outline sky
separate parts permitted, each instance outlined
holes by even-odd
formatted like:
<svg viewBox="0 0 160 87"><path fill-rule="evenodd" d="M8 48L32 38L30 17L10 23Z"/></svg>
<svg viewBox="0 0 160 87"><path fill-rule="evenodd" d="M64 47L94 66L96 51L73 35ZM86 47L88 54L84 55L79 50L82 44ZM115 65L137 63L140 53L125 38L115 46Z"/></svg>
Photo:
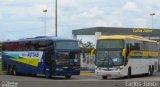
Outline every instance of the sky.
<svg viewBox="0 0 160 87"><path fill-rule="evenodd" d="M149 14L154 12L156 14L154 17L154 28L160 29L160 0L58 0L58 36L63 37L72 37L72 30L93 27L119 27L140 28L151 28L152 24L152 18ZM45 14L42 10L47 9L48 11L46 14L46 31L47 36L55 36L55 0L0 0L0 41L11 40L13 40L21 38L26 38L39 36L43 36L45 35L44 20ZM89 40L86 38L94 38L94 36L78 36L78 40L79 39Z"/></svg>

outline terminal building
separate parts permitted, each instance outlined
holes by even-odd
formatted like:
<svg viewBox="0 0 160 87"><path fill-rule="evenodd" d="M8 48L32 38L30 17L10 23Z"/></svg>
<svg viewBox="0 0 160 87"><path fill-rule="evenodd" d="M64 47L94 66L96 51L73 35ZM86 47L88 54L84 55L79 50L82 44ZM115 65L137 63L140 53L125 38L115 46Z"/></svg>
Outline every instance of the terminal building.
<svg viewBox="0 0 160 87"><path fill-rule="evenodd" d="M78 29L72 31L73 36L76 40L78 34L79 35L95 35L95 38L97 38L104 35L135 35L142 36L149 39L155 40L160 42L160 29L156 29L144 28L126 28L110 27L91 27L93 28Z"/></svg>

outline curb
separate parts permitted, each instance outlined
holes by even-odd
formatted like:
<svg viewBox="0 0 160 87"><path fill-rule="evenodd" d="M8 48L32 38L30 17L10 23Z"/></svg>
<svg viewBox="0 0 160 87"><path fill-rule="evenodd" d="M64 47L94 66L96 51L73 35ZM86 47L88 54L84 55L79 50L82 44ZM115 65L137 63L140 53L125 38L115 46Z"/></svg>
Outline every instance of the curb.
<svg viewBox="0 0 160 87"><path fill-rule="evenodd" d="M81 71L80 74L81 75L94 76L96 75L90 71Z"/></svg>
<svg viewBox="0 0 160 87"><path fill-rule="evenodd" d="M6 73L1 71L0 70L0 75L6 75Z"/></svg>

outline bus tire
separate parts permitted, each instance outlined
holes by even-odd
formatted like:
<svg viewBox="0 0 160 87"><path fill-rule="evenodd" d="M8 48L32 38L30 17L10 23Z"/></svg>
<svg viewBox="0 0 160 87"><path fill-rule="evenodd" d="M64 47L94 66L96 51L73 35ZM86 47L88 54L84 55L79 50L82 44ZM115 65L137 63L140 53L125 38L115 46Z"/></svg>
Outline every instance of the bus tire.
<svg viewBox="0 0 160 87"><path fill-rule="evenodd" d="M71 75L65 75L66 80L67 79L70 79L71 77Z"/></svg>
<svg viewBox="0 0 160 87"><path fill-rule="evenodd" d="M11 75L12 71L12 69L10 65L9 65L7 69L8 76L9 75Z"/></svg>
<svg viewBox="0 0 160 87"><path fill-rule="evenodd" d="M51 74L47 75L49 74L45 74L45 78L50 79L51 78Z"/></svg>
<svg viewBox="0 0 160 87"><path fill-rule="evenodd" d="M12 70L12 74L15 75L17 75L16 66L13 66Z"/></svg>
<svg viewBox="0 0 160 87"><path fill-rule="evenodd" d="M129 67L128 69L128 73L127 78L131 78L132 74L131 72L131 68Z"/></svg>
<svg viewBox="0 0 160 87"><path fill-rule="evenodd" d="M152 69L150 65L148 72L148 75L151 76L153 75Z"/></svg>
<svg viewBox="0 0 160 87"><path fill-rule="evenodd" d="M46 70L45 73L45 78L50 79L52 77L51 73L46 73Z"/></svg>
<svg viewBox="0 0 160 87"><path fill-rule="evenodd" d="M152 75L154 72L154 65L152 65Z"/></svg>
<svg viewBox="0 0 160 87"><path fill-rule="evenodd" d="M108 76L102 76L102 79L108 79Z"/></svg>

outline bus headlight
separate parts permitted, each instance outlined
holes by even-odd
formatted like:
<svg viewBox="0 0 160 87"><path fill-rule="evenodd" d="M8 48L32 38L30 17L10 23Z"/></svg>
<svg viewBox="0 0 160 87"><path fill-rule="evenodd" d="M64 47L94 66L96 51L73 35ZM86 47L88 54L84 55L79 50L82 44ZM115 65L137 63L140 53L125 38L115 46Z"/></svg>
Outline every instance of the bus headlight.
<svg viewBox="0 0 160 87"><path fill-rule="evenodd" d="M124 68L119 68L121 70Z"/></svg>
<svg viewBox="0 0 160 87"><path fill-rule="evenodd" d="M122 70L123 68L118 66L114 68L116 68L116 70Z"/></svg>
<svg viewBox="0 0 160 87"><path fill-rule="evenodd" d="M124 67L125 66L120 66L119 68L121 71Z"/></svg>
<svg viewBox="0 0 160 87"><path fill-rule="evenodd" d="M79 68L75 68L75 70L81 70Z"/></svg>
<svg viewBox="0 0 160 87"><path fill-rule="evenodd" d="M61 68L56 68L56 71L63 71L63 69Z"/></svg>

